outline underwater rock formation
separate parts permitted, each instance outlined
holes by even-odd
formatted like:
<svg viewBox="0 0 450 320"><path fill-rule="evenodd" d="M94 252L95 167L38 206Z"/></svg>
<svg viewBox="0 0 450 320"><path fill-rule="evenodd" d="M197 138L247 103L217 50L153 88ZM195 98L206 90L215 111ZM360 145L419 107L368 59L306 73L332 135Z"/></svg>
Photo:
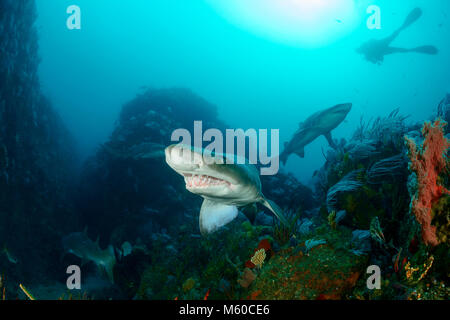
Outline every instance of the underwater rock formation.
<svg viewBox="0 0 450 320"><path fill-rule="evenodd" d="M170 169L164 161L164 147L174 142L170 141L171 134L175 129L182 128L192 131L194 121L202 120L204 130L211 128L224 128L224 124L216 118L216 110L214 106L187 89L174 88L172 89L149 89L124 105L119 118L109 140L101 146L95 156L86 162L81 177L77 203L82 215L84 224L89 226L89 231L94 236L100 235L102 244L112 243L117 246L126 241L134 240L139 237L148 237L153 232L161 232L161 229L179 225L186 221L183 214L192 212L196 217L201 200L185 190L183 179Z"/></svg>
<svg viewBox="0 0 450 320"><path fill-rule="evenodd" d="M307 211L316 207L318 203L314 196L313 191L308 187L304 185L298 180L294 176L292 173L279 172L275 175L270 175L260 176L264 195L270 199L276 199L276 203L284 210L298 210L300 207L302 211Z"/></svg>
<svg viewBox="0 0 450 320"><path fill-rule="evenodd" d="M351 172L344 177L335 185L328 191L327 198L327 205L329 212L330 212L336 209L337 201L338 203L338 198L341 194L358 190L364 184L361 180L361 176L362 172L361 170L356 170Z"/></svg>
<svg viewBox="0 0 450 320"><path fill-rule="evenodd" d="M34 22L36 17L35 2L30 0L1 0L0 11L0 48L1 52L0 67L0 246L7 248L10 255L15 257L17 263L13 265L0 258L0 270L8 274L8 278L23 281L42 281L54 275L59 253L58 245L60 236L77 224L77 219L73 212L70 196L75 166L74 142L48 100L41 93L38 76L38 38Z"/></svg>
<svg viewBox="0 0 450 320"><path fill-rule="evenodd" d="M438 118L434 123L426 122L423 127L422 132L424 139L422 145L418 146L412 139L405 137L409 151L410 164L410 168L416 175L417 190L416 194L412 195L411 210L420 224L422 229L422 238L426 245L436 246L439 242L436 236L436 226L432 226L432 208L443 195L449 195L450 191L443 186L439 181L439 175L448 170L447 152L450 147L450 141L444 137L444 128L447 124Z"/></svg>

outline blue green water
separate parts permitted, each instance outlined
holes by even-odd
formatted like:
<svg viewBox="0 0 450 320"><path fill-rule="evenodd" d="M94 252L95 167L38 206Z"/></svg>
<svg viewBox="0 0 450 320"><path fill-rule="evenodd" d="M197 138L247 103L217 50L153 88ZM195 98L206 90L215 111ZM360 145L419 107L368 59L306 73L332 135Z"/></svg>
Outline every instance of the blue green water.
<svg viewBox="0 0 450 320"><path fill-rule="evenodd" d="M98 144L107 140L123 104L133 98L145 86L158 88L171 87L187 87L217 106L220 118L232 128L279 128L281 144L289 139L301 122L313 112L344 102L353 102L353 108L346 121L333 132L335 138L349 137L359 123L361 115L367 120L372 117L385 116L398 106L403 114L410 114L413 121L428 119L446 92L450 91L449 70L450 4L447 0L369 1L341 1L346 10L334 13L325 7L319 7L323 12L304 25L286 23L281 16L272 17L270 11L264 11L252 1L243 1L234 8L235 1L222 0L210 1L203 0L191 1L170 0L160 1L136 0L131 1L111 0L37 0L41 63L40 76L43 91L50 99L77 140L81 152L86 156L94 152ZM394 44L401 47L412 47L428 44L438 47L439 55L431 56L411 53L387 56L381 66L371 64L354 51L358 46L369 39L386 37L402 24L408 13L418 5L423 11L423 17L400 35ZM294 173L304 182L308 182L312 172L323 164L322 148L327 148L327 141L321 137L306 147L306 158L290 157L286 169ZM66 25L66 8L73 4L79 5L82 13L82 30L67 30ZM381 7L381 30L369 30L366 26L366 9L371 3ZM287 12L301 20L309 17L296 12L295 1L286 1Z"/></svg>

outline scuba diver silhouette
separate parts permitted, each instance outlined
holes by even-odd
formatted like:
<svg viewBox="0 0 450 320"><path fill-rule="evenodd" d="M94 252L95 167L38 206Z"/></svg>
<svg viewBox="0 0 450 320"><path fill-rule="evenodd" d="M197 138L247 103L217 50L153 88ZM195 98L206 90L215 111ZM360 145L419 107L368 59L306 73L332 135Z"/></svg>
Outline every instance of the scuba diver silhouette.
<svg viewBox="0 0 450 320"><path fill-rule="evenodd" d="M422 10L419 8L415 8L410 12L402 26L398 29L390 36L386 38L378 40L374 39L368 41L362 44L360 48L356 49L357 52L364 55L365 59L375 64L381 64L384 60L384 56L389 54L400 53L414 52L426 54L434 55L438 53L438 49L436 47L429 45L422 46L410 49L401 48L395 47L390 46L391 42L397 38L401 32L418 20L422 15Z"/></svg>

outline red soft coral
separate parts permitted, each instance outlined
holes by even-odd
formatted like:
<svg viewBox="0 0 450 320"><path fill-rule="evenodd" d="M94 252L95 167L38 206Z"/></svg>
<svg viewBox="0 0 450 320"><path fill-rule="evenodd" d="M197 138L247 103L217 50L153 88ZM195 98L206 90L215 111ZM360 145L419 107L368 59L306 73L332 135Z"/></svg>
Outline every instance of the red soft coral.
<svg viewBox="0 0 450 320"><path fill-rule="evenodd" d="M410 165L410 169L417 174L418 191L412 200L412 212L416 217L422 228L422 238L425 244L434 246L438 244L438 240L436 236L436 227L431 225L432 219L432 207L439 199L444 194L450 194L450 191L443 186L438 184L439 174L446 170L447 162L446 156L450 146L450 142L444 135L444 128L446 123L438 119L433 124L426 122L423 127L422 133L425 138L422 146L419 150L412 139L405 137L409 149Z"/></svg>

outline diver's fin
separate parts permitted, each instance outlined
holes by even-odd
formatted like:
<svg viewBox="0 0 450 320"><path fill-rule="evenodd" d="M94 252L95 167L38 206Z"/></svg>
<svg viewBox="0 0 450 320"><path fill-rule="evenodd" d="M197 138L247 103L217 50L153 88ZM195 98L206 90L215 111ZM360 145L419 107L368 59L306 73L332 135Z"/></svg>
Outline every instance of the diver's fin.
<svg viewBox="0 0 450 320"><path fill-rule="evenodd" d="M337 149L337 147L333 140L331 133L332 132L329 132L325 134L324 135L327 140L329 144L333 149Z"/></svg>
<svg viewBox="0 0 450 320"><path fill-rule="evenodd" d="M388 45L397 38L402 31L410 26L420 18L422 14L422 10L419 8L414 8L409 14L405 20L402 26L395 31L394 31L392 35L385 39L385 43L386 47ZM393 52L389 52L392 53L398 52L400 51L395 51Z"/></svg>
<svg viewBox="0 0 450 320"><path fill-rule="evenodd" d="M236 218L238 214L238 210L236 206L232 206L226 205L206 199L204 199L201 208L199 221L200 231L202 235L214 232L221 227L227 224Z"/></svg>
<svg viewBox="0 0 450 320"><path fill-rule="evenodd" d="M419 8L414 8L409 14L405 20L403 24L399 30L403 30L411 25L419 19L422 15L422 10Z"/></svg>
<svg viewBox="0 0 450 320"><path fill-rule="evenodd" d="M411 49L408 51L415 52L426 54L435 55L438 53L438 49L435 47L431 45L424 45L426 46L422 46Z"/></svg>
<svg viewBox="0 0 450 320"><path fill-rule="evenodd" d="M426 54L435 55L438 53L438 49L435 47L431 45L427 45L423 46L420 46L415 48L409 49L394 47L388 47L387 50L386 54L401 53L414 52Z"/></svg>
<svg viewBox="0 0 450 320"><path fill-rule="evenodd" d="M289 224L282 211L281 208L272 201L267 199L264 197L262 197L261 203L271 211L280 221L280 222L286 226L289 226Z"/></svg>

